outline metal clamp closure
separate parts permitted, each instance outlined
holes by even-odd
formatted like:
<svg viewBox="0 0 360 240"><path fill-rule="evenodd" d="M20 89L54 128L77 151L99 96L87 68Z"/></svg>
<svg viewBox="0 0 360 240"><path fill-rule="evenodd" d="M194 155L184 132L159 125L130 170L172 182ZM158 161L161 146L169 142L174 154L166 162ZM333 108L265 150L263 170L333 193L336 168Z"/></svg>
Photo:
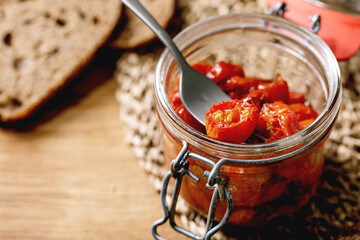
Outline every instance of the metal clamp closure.
<svg viewBox="0 0 360 240"><path fill-rule="evenodd" d="M234 205L233 202L232 195L226 187L226 181L225 181L219 177L219 171L220 167L215 167L217 164L209 159L194 153L188 152L188 143L182 140L183 147L176 158L170 163L170 171L165 175L160 195L163 209L163 217L155 222L152 227L152 233L155 239L166 240L157 233L157 228L169 220L170 226L178 232L192 239L201 240L208 240L225 225L230 217ZM179 226L175 222L175 213L180 191L182 180L185 175L189 176L194 182L198 183L201 179L189 170L189 162L186 160L190 158L204 163L213 168L211 172L205 171L203 175L209 179L206 188L213 189L213 193L209 208L205 232L203 236L199 236ZM218 200L222 201L227 200L227 209L221 221L214 226L214 219L218 201ZM167 205L166 198L167 192L169 185L170 178L175 178L175 183L171 199L170 206ZM218 169L215 172L214 169Z"/></svg>
<svg viewBox="0 0 360 240"><path fill-rule="evenodd" d="M284 17L284 13L288 10L286 6L285 2L280 2L274 7L269 9L268 14L271 15L282 17Z"/></svg>
<svg viewBox="0 0 360 240"><path fill-rule="evenodd" d="M287 7L285 2L278 2L274 7L269 9L268 14L271 15L282 17L284 17L285 12L289 10ZM311 22L311 28L310 30L315 34L317 34L319 31L321 27L321 18L319 14L315 14L314 16L310 16L309 19Z"/></svg>
<svg viewBox="0 0 360 240"><path fill-rule="evenodd" d="M315 34L317 34L319 31L321 27L321 18L319 14L315 14L314 16L310 17L309 18L312 24L311 29L311 31Z"/></svg>

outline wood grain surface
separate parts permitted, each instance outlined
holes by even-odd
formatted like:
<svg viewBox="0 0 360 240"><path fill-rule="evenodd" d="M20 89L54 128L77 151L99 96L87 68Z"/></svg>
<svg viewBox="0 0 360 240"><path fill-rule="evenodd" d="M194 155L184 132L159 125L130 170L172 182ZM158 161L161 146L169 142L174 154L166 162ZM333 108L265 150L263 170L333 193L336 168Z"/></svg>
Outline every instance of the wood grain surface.
<svg viewBox="0 0 360 240"><path fill-rule="evenodd" d="M100 54L85 72L46 105L32 118L23 123L0 129L0 239L87 239L152 239L151 224L162 216L159 194L153 190L130 148L124 140L124 129L119 118L119 105L115 99L116 82L111 78L116 57ZM170 239L181 239L167 226L160 228L160 233Z"/></svg>

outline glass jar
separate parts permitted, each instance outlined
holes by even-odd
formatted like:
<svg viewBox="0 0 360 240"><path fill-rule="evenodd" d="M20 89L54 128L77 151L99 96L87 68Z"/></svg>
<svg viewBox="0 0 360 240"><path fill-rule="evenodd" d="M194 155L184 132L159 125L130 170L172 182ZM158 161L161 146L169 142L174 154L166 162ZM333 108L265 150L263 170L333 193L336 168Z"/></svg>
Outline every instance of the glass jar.
<svg viewBox="0 0 360 240"><path fill-rule="evenodd" d="M214 140L190 127L174 112L169 101L170 94L178 88L176 78L179 72L176 63L168 50L163 51L156 70L155 93L155 107L163 128L164 148L165 159L168 166L172 160L176 158L183 147L182 140L188 143L188 151L202 156L215 163L224 158L232 159L231 163L221 166L219 175L224 181L233 198L234 207L228 223L246 226L264 224L275 216L290 215L306 203L315 192L319 182L324 162L324 145L338 114L341 98L341 84L339 66L329 47L316 35L304 28L279 17L252 13L235 13L210 18L195 24L182 31L174 40L190 64L205 61L212 63L222 60L238 64L243 67L246 76L272 80L278 72L288 82L289 88L305 94L306 98L319 114L318 118L305 129L287 138L270 143L252 144L236 144ZM213 166L197 160L189 158L189 170L201 179L197 184L185 175L181 187L180 194L193 209L204 215L208 212L213 190L207 188L208 177L204 176L205 171L211 171ZM218 201L215 217L219 221L226 211L226 201Z"/></svg>

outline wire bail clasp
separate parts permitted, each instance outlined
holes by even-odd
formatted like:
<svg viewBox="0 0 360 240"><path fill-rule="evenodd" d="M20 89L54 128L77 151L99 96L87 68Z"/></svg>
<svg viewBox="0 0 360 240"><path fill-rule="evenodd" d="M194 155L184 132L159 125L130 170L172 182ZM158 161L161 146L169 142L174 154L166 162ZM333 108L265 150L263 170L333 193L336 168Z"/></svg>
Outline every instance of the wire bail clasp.
<svg viewBox="0 0 360 240"><path fill-rule="evenodd" d="M282 2L278 2L274 7L270 8L267 14L276 16L281 17L283 18L286 11L287 12L289 10L285 2L281 1ZM311 27L309 30L313 32L314 34L318 34L318 33L321 28L321 16L318 14L316 14L312 16L309 16L309 20L311 21Z"/></svg>
<svg viewBox="0 0 360 240"><path fill-rule="evenodd" d="M156 240L166 240L157 233L157 228L169 220L170 226L179 233L196 240L208 240L226 224L230 216L234 205L232 195L226 187L226 182L218 176L219 174L219 167L215 173L213 168L211 172L205 171L203 175L209 180L206 186L209 189L213 189L212 199L211 200L208 213L205 232L203 236L199 236L179 226L175 222L175 213L180 191L182 181L184 176L186 175L196 183L201 179L189 170L189 162L186 160L190 158L196 160L197 160L213 167L217 164L216 163L207 158L197 154L188 152L188 142L181 140L183 146L176 159L173 160L170 165L170 171L165 176L163 180L163 184L160 195L163 209L163 217L155 222L152 227L152 233ZM220 201L227 200L227 209L221 221L216 225L214 225L214 218L219 198ZM167 191L169 187L170 178L174 178L175 182L169 207L166 200ZM210 175L212 179L210 182Z"/></svg>
<svg viewBox="0 0 360 240"><path fill-rule="evenodd" d="M285 12L289 10L288 9L285 3L286 2L280 2L274 7L269 9L268 14L271 15L282 17L284 17Z"/></svg>

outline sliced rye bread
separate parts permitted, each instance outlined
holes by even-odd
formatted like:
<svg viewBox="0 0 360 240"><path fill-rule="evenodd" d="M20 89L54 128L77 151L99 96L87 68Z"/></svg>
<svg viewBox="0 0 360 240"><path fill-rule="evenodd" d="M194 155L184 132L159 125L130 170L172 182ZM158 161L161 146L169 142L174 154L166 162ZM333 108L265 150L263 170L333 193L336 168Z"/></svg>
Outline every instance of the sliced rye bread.
<svg viewBox="0 0 360 240"><path fill-rule="evenodd" d="M91 60L98 48L106 42L119 20L121 11L121 0L1 0L0 6L0 122L12 122L26 118L69 81Z"/></svg>
<svg viewBox="0 0 360 240"><path fill-rule="evenodd" d="M111 38L112 39L109 43L110 47L114 48L125 49L129 49L138 47L147 43L154 39L155 35L135 14L131 12L131 10L124 6L122 16L125 20L120 23L124 23L124 25L119 25L120 29L117 30ZM150 12L163 28L167 26L170 20L174 13L175 7L175 0L140 0L144 7Z"/></svg>

